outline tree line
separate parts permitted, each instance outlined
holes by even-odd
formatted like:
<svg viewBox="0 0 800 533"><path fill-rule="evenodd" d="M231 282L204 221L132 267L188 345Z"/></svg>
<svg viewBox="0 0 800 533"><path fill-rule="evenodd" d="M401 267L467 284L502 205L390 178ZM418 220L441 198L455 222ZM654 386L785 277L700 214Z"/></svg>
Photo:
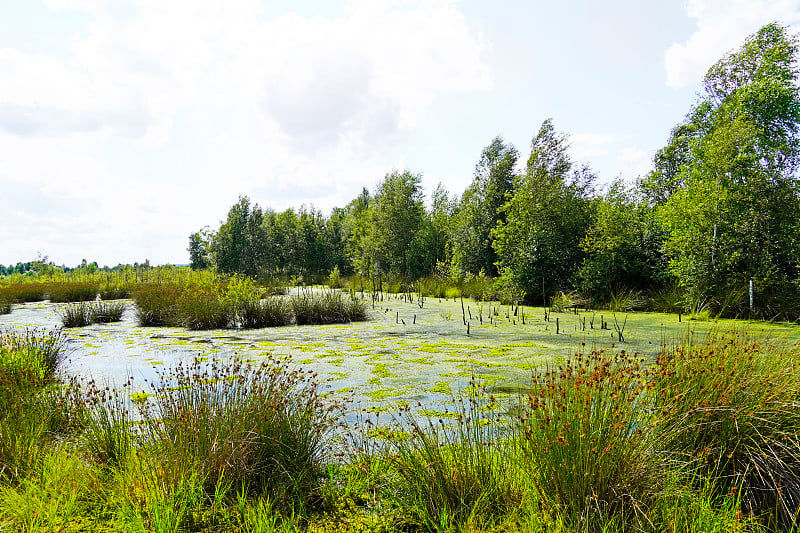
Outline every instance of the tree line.
<svg viewBox="0 0 800 533"><path fill-rule="evenodd" d="M189 235L191 267L255 276L326 274L335 268L344 274L405 276L410 279L433 275L456 277L484 274L519 288L529 303L547 303L557 292L576 291L596 302L606 301L620 291L678 291L685 306L706 306L718 312L741 303L752 280L761 314L800 316L800 192L797 170L800 157L800 95L798 91L798 38L781 25L772 22L747 38L740 48L722 57L705 75L702 94L654 157L652 171L630 183L620 179L600 188L593 170L570 159L568 134L558 131L552 120L545 120L532 140L527 160L521 160L520 151L498 135L483 149L476 163L472 182L460 197L437 186L426 206L419 173L390 171L372 192L366 189L343 208L334 208L328 217L311 206L277 212L241 196L217 230L205 229Z"/></svg>

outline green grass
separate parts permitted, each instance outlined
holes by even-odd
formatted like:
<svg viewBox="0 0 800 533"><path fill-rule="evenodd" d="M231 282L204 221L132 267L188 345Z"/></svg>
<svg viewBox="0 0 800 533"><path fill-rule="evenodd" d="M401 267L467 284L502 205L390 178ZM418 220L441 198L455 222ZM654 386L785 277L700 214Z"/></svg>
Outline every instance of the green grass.
<svg viewBox="0 0 800 533"><path fill-rule="evenodd" d="M267 297L269 298L255 300L255 299L244 302L238 309L238 317L239 323L242 328L250 329L285 326L292 323L292 311L288 299L281 297Z"/></svg>
<svg viewBox="0 0 800 533"><path fill-rule="evenodd" d="M376 422L353 429L342 428L339 410L309 375L280 360L257 364L201 360L159 368L145 395L128 383L117 388L89 382L79 386L57 381L63 353L63 334L39 331L4 332L0 344L0 384L0 529L12 531L603 531L742 531L797 531L799 477L800 348L734 332L685 339L662 349L659 358L644 365L639 357L616 348L577 351L534 369L531 382L517 385L514 394L497 396L472 384L468 393L425 413L403 406L389 424ZM403 364L376 359L375 376ZM399 386L392 390L405 397L413 393ZM519 337L515 350L534 341ZM445 350L456 345L451 341L434 345Z"/></svg>
<svg viewBox="0 0 800 533"><path fill-rule="evenodd" d="M352 322L366 320L366 306L364 301L353 296L347 296L340 292L328 291L322 293L305 292L291 298L291 306L296 325L315 325Z"/></svg>
<svg viewBox="0 0 800 533"><path fill-rule="evenodd" d="M62 323L65 328L83 327L95 323L107 323L120 321L127 306L124 302L97 302L95 303L83 302L66 305L61 314Z"/></svg>
<svg viewBox="0 0 800 533"><path fill-rule="evenodd" d="M47 294L50 301L55 303L78 302L83 302L94 301L97 297L99 292L99 288L97 284L92 282L67 282L63 283L47 283Z"/></svg>

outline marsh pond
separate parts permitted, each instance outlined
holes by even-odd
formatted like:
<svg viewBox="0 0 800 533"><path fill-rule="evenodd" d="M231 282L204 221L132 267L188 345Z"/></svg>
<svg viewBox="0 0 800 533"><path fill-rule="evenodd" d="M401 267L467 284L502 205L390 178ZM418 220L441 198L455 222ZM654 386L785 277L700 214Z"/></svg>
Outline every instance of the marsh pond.
<svg viewBox="0 0 800 533"><path fill-rule="evenodd" d="M498 303L463 300L456 300L429 298L422 302L400 295L382 294L374 303L369 299L367 321L346 324L200 331L169 327L139 327L136 322L134 303L129 300L121 322L63 329L70 341L64 372L117 386L134 377L134 390L145 390L146 380L155 379L160 369L182 361L238 358L255 361L270 355L289 359L294 365L317 372L324 388L347 404L352 412L363 409L384 411L412 403L424 413L441 413L461 391L474 382L496 394L514 394L529 381L533 369L557 361L576 350L621 349L653 359L661 347L679 342L688 334L701 335L715 328L743 328L760 335L797 341L800 336L800 326L740 321L689 321L670 314L593 311L545 312L545 308L503 306ZM59 327L65 304L44 302L16 304L12 313L0 316L0 328Z"/></svg>

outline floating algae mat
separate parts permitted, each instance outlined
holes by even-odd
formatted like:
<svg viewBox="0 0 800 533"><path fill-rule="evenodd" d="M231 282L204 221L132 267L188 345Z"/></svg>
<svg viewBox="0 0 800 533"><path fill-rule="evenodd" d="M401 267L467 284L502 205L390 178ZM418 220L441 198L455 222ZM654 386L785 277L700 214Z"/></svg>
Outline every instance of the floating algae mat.
<svg viewBox="0 0 800 533"><path fill-rule="evenodd" d="M315 371L329 392L347 401L353 411L367 409L395 411L396 406L419 402L425 412L438 412L473 382L485 386L497 394L517 394L529 380L533 368L552 363L577 350L621 349L653 359L662 346L682 341L690 331L698 337L713 329L745 328L754 334L799 342L800 326L740 321L679 322L677 315L646 313L612 313L604 310L546 314L543 308L522 307L517 309L491 302L462 301L458 301L427 298L422 305L395 295L384 295L369 306L369 321L355 323L317 326L290 326L252 330L191 331L182 328L138 327L132 301L120 322L64 330L69 340L69 357L64 369L69 373L119 385L132 376L140 390L165 367L197 357L207 360L235 358L257 361L269 355L288 357L295 365ZM30 303L14 305L11 314L0 316L0 328L60 327L60 314L66 304Z"/></svg>

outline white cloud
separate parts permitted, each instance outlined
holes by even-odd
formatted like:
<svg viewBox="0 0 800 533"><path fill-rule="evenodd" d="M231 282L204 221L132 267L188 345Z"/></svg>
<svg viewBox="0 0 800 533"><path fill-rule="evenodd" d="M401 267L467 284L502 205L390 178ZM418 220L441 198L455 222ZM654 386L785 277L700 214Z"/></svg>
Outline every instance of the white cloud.
<svg viewBox="0 0 800 533"><path fill-rule="evenodd" d="M0 188L15 194L0 194L0 212L6 213L5 233L23 238L3 239L1 262L24 259L41 249L56 261L74 264L84 257L108 263L149 259L155 262L184 260L187 235L205 224L215 225L239 194L250 194L254 201L280 209L308 201L323 209L344 204L391 169L385 164L441 94L490 90L494 81L483 56L488 45L469 27L453 1L350 2L339 17L267 15L259 0L220 2L212 0L103 2L98 0L45 0L50 9L82 10L91 22L75 31L56 53L20 45L0 49Z"/></svg>
<svg viewBox="0 0 800 533"><path fill-rule="evenodd" d="M650 171L652 167L652 156L640 148L633 146L629 146L622 149L617 155L615 159L622 176L628 178L633 178L641 176Z"/></svg>
<svg viewBox="0 0 800 533"><path fill-rule="evenodd" d="M583 161L595 157L605 155L609 153L609 146L617 140L616 136L607 134L589 133L573 134L569 138L571 148L570 149L571 154L575 159Z"/></svg>
<svg viewBox="0 0 800 533"><path fill-rule="evenodd" d="M709 68L726 53L739 46L747 36L753 33L765 24L778 20L785 25L800 22L800 0L689 0L687 6L687 16L696 19L696 31L683 43L675 43L666 51L664 59L668 86L675 88L687 87L699 83Z"/></svg>

